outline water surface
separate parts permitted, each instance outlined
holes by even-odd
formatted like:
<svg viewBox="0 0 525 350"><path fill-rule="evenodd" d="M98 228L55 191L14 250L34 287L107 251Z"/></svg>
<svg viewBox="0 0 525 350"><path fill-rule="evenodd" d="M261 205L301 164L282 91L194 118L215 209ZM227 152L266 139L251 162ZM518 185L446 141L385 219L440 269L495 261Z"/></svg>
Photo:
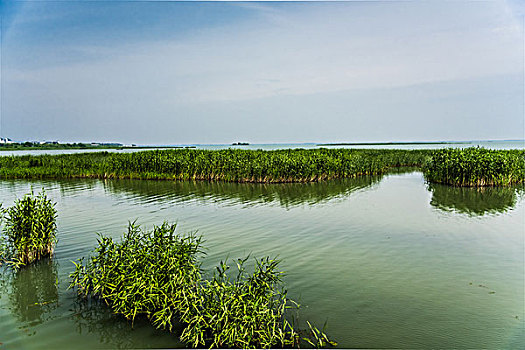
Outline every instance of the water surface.
<svg viewBox="0 0 525 350"><path fill-rule="evenodd" d="M344 348L524 348L524 262L525 208L522 189L462 189L426 184L420 172L306 184L249 184L124 180L87 180L47 181L0 180L0 202L7 206L33 188L37 191L43 186L57 204L59 239L54 260L42 262L17 272L3 270L0 282L0 349L77 348L156 348L183 347L176 335L156 330L145 321L138 321L133 325L111 313L105 306L93 301L78 301L73 290L67 290L68 274L74 269L71 261L87 255L96 246L96 231L118 238L131 219L147 227L167 221L178 222L179 232L197 231L204 236L207 252L203 266L210 270L220 259L253 256L279 256L283 261L280 267L288 273L285 280L290 296L303 306L298 315L301 325L308 319L321 327L327 320L327 332Z"/></svg>
<svg viewBox="0 0 525 350"><path fill-rule="evenodd" d="M511 140L499 141L471 141L447 143L436 143L418 144L414 143L400 144L390 144L346 145L310 143L281 143L259 144L240 145L222 144L203 144L181 145L161 145L166 146L184 148L191 147L191 148L212 150L229 149L267 150L290 149L302 148L303 149L328 148L374 149L404 149L408 150L417 149L463 148L474 147L483 147L489 149L525 149L525 140ZM125 149L75 149L53 150L0 150L0 156L20 155L63 154L69 154L93 152L115 152L126 153L150 150L155 148L144 149L138 148L127 148Z"/></svg>

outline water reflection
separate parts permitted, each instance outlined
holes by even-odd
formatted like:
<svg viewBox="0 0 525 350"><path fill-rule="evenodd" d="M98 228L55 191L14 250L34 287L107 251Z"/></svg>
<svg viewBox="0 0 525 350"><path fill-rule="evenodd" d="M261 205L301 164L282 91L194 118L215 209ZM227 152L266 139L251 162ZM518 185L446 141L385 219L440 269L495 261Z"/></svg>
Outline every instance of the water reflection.
<svg viewBox="0 0 525 350"><path fill-rule="evenodd" d="M86 192L94 190L97 188L98 180L90 179L79 179L57 180L52 180L46 179L34 181L22 181L18 179L2 179L1 183L2 191L15 194L18 197L23 197L23 195L31 191L38 192L43 189L48 192L56 189L62 197L68 197L82 195Z"/></svg>
<svg viewBox="0 0 525 350"><path fill-rule="evenodd" d="M480 188L462 187L455 187L437 184L429 184L428 187L432 194L431 205L442 210L467 214L473 216L481 216L487 214L492 214L503 213L515 207L519 196L523 194L523 187L484 187Z"/></svg>
<svg viewBox="0 0 525 350"><path fill-rule="evenodd" d="M274 184L252 183L239 183L194 181L152 181L130 180L116 180L104 181L104 186L107 191L114 194L122 194L128 197L139 197L146 202L178 202L195 200L208 201L217 201L248 205L269 204L275 203L286 208L304 204L313 205L339 198L344 198L356 191L372 186L380 181L381 176L363 176L353 179L344 179L311 183L292 183Z"/></svg>
<svg viewBox="0 0 525 350"><path fill-rule="evenodd" d="M293 298L308 306L301 310L301 317L321 326L328 318L328 332L344 348L425 348L448 347L475 348L482 344L488 348L524 348L522 337L509 344L512 330L523 326L523 295L515 292L523 287L523 241L524 203L517 189L461 189L436 185L426 188L420 172L409 175L385 176L381 184L377 184L380 178L361 178L310 184L284 184L280 185L153 181L107 181L93 179L52 181L0 181L0 202L7 206L33 186L37 190L44 186L59 208L59 243L57 247L58 267L43 264L7 274L0 270L0 339L7 348L33 349L104 348L163 348L186 347L178 342L179 331L172 334L155 330L148 321L140 320L134 324L113 315L105 305L92 300L84 304L75 303L75 290L66 290L68 277L74 266L69 261L88 255L96 245L96 231L120 237L128 218L138 218L141 223L160 223L165 217L182 221L184 230L199 229L206 237L209 250L205 263L209 266L225 256L238 257L253 251L254 256L277 255L283 259L283 270L288 271L286 283ZM57 268L60 280L58 292L55 284ZM281 210L281 206L296 206L289 211ZM452 211L450 215L441 215L442 210Z"/></svg>
<svg viewBox="0 0 525 350"><path fill-rule="evenodd" d="M51 319L52 311L58 307L58 264L50 259L45 259L18 270L3 267L0 276L0 285L2 290L2 296L7 296L8 303L8 307L11 312L25 328L35 326Z"/></svg>
<svg viewBox="0 0 525 350"><path fill-rule="evenodd" d="M71 319L74 322L76 330L79 334L88 334L97 336L101 344L105 344L110 348L127 349L141 347L184 347L184 344L180 342L178 338L182 331L181 327L174 327L173 333L155 329L145 317L141 318L137 317L133 324L123 317L113 314L111 310L104 302L94 298L77 297L74 301Z"/></svg>

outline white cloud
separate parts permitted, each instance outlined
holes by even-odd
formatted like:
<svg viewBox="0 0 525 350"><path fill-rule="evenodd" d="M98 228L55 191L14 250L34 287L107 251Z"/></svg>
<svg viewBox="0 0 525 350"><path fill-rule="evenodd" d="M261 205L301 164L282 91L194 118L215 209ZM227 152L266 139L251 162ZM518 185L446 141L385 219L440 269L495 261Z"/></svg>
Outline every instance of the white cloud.
<svg viewBox="0 0 525 350"><path fill-rule="evenodd" d="M201 31L178 39L151 41L132 44L120 43L113 48L79 45L75 50L91 59L71 64L27 70L10 68L4 72L6 91L5 111L16 116L17 103L25 99L42 115L62 115L63 119L88 117L110 127L115 127L107 118L121 119L126 118L162 120L178 115L192 105L253 100L284 96L306 96L339 92L395 88L435 82L474 79L518 73L523 71L523 35L511 15L496 3L429 3L396 2L387 4L328 4L298 5L294 8L256 4L240 4L260 14L259 19ZM344 93L329 101L345 106Z"/></svg>
<svg viewBox="0 0 525 350"><path fill-rule="evenodd" d="M262 19L256 23L247 23L204 31L199 34L176 41L162 41L131 46L117 46L110 55L105 47L100 53L110 58L66 66L8 75L11 79L22 78L41 84L48 84L50 89L63 89L70 92L78 88L104 90L109 94L118 94L122 91L136 90L139 95L148 91L157 96L164 96L174 101L241 100L284 94L304 94L351 89L364 89L403 86L435 81L461 79L511 73L522 69L522 38L517 26L506 17L494 26L477 23L465 13L463 28L452 30L454 19L441 18L440 28L433 24L407 33L406 28L415 28L427 19L418 17L421 13L409 11L400 18L399 4L390 4L396 11L390 16L386 6L381 7L377 17L366 17L366 28L355 27L364 22L360 15L361 9L338 5L335 9L314 7L311 12L304 9L297 14L258 4L244 4L263 14ZM79 46L78 51L86 51L92 57L96 48ZM378 32L374 27L385 29Z"/></svg>

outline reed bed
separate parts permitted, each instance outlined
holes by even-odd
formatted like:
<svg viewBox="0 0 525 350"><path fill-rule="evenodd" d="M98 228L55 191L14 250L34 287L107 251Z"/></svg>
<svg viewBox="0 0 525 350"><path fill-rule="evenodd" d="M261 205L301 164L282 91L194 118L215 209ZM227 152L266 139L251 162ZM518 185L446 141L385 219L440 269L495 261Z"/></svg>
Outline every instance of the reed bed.
<svg viewBox="0 0 525 350"><path fill-rule="evenodd" d="M180 149L182 150L160 150L126 153L110 153L106 152L64 155L16 156L0 157L0 178L73 178L77 177L194 180L273 183L290 182L311 182L339 178L355 177L361 175L383 174L393 167L408 166L421 166L431 154L426 150L368 150L346 149L293 149L269 151L259 150L244 150L232 149L212 151L206 150Z"/></svg>
<svg viewBox="0 0 525 350"><path fill-rule="evenodd" d="M2 237L3 245L0 247L3 260L10 262L13 266L18 267L32 263L42 258L51 256L56 242L56 213L55 204L46 195L44 190L36 196L32 193L25 195L23 199L16 200L13 206L4 210L5 219L5 224L3 230L4 237Z"/></svg>
<svg viewBox="0 0 525 350"><path fill-rule="evenodd" d="M246 259L237 260L237 273L235 277L228 276L228 264L221 262L211 280L203 279L198 257L202 254L201 237L193 234L181 235L175 233L175 225L164 224L154 227L152 231L145 231L135 224L130 224L127 232L118 243L107 237L100 236L98 246L85 265L82 261L75 263L76 269L71 275L71 288L76 287L80 296L86 297L91 296L106 302L115 313L124 316L133 322L137 317L145 316L158 328L172 331L182 326L181 341L192 347L262 348L298 346L302 339L287 318L286 311L295 304L287 298L281 283L282 272L278 271L278 260L267 258L257 260L253 273L246 273L244 265ZM310 325L310 337L304 336L312 345L320 347L335 345L323 332Z"/></svg>
<svg viewBox="0 0 525 350"><path fill-rule="evenodd" d="M525 150L492 150L480 148L467 148L465 149L442 149L433 152L431 160L423 167L425 177L429 182L445 184L455 186L473 187L494 186L508 186L514 184L525 183Z"/></svg>
<svg viewBox="0 0 525 350"><path fill-rule="evenodd" d="M65 155L16 156L0 157L0 178L94 178L127 179L188 180L265 183L312 182L340 178L350 178L362 175L381 175L399 167L415 167L423 170L428 181L458 186L504 186L525 182L524 150L492 150L477 148L429 150L362 149L322 149L291 149L270 151L229 149L216 151L187 149L146 151L127 153L115 153L103 152Z"/></svg>

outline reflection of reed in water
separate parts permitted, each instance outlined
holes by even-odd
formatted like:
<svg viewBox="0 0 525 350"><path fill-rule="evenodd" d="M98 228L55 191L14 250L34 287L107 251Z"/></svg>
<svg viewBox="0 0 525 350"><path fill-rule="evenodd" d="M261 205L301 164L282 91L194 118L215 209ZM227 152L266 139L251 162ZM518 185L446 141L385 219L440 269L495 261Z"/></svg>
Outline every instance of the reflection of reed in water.
<svg viewBox="0 0 525 350"><path fill-rule="evenodd" d="M108 306L101 300L94 298L85 298L78 295L73 304L73 314L71 318L76 325L76 329L79 334L94 334L99 336L100 343L107 345L108 348L116 349L130 349L132 348L168 346L171 348L185 348L184 344L180 343L179 338L182 331L182 326L179 330L174 324L174 332L171 333L156 329L151 324L146 318L137 317L133 324L123 317L114 314ZM159 344L151 344L151 339L155 339Z"/></svg>
<svg viewBox="0 0 525 350"><path fill-rule="evenodd" d="M479 188L463 187L454 187L446 185L434 184L429 184L429 188L432 192L432 198L430 204L433 206L446 211L452 211L477 216L493 213L502 213L515 207L517 200L517 193L523 192L523 187L483 187Z"/></svg>
<svg viewBox="0 0 525 350"><path fill-rule="evenodd" d="M9 309L24 326L34 326L51 319L51 312L58 307L58 284L57 263L48 258L39 261L33 264L17 270L4 268L0 276L3 295L8 295L9 305Z"/></svg>
<svg viewBox="0 0 525 350"><path fill-rule="evenodd" d="M137 196L143 199L158 202L180 202L193 200L231 202L252 205L277 203L281 206L288 207L304 204L313 205L339 198L343 198L358 190L372 186L380 180L382 176L360 176L362 177L307 183L284 183L276 184L254 183L213 182L203 181L155 181L133 180L113 180L104 182L105 189L114 194L123 194L127 196Z"/></svg>

